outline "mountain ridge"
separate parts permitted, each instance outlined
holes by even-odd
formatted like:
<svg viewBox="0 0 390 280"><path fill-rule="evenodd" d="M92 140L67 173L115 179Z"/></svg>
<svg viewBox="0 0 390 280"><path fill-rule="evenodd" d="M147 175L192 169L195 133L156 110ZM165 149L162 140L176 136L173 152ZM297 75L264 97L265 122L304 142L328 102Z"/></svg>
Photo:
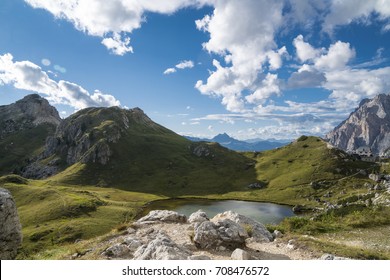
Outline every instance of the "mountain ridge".
<svg viewBox="0 0 390 280"><path fill-rule="evenodd" d="M214 142L218 143L227 148L237 151L261 151L275 149L283 146L289 143L289 141L280 141L272 140L274 141L266 140L257 140L251 141L247 140L243 141L242 140L238 140L230 136L226 133L222 133L217 135L210 139L208 138L200 138L187 136L183 136L190 140L195 142L199 142L203 141L208 142Z"/></svg>
<svg viewBox="0 0 390 280"><path fill-rule="evenodd" d="M363 99L356 110L350 114L348 118L341 123L325 136L329 143L345 151L351 152L355 152L362 147L368 147L374 155L384 155L390 149L390 95L386 94L381 94L371 99Z"/></svg>

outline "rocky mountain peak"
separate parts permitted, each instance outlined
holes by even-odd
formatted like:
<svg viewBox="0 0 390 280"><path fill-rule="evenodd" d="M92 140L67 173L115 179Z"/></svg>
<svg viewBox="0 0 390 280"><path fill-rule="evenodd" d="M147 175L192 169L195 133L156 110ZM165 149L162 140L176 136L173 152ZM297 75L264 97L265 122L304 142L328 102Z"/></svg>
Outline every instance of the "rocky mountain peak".
<svg viewBox="0 0 390 280"><path fill-rule="evenodd" d="M332 131L325 136L331 144L346 151L355 151L361 147L369 147L374 155L383 155L390 147L390 95L385 94L381 94L371 99L365 99L361 101L359 107L344 121Z"/></svg>
<svg viewBox="0 0 390 280"><path fill-rule="evenodd" d="M36 94L26 96L22 99L12 104L8 105L0 106L0 138L2 138L9 134L29 128L35 127L41 124L50 124L56 126L61 122L57 109L50 105L48 101Z"/></svg>
<svg viewBox="0 0 390 280"><path fill-rule="evenodd" d="M215 136L212 140L212 141L219 142L227 142L236 140L234 139L227 134L228 133L222 133L224 134L219 134Z"/></svg>
<svg viewBox="0 0 390 280"><path fill-rule="evenodd" d="M37 125L43 123L51 123L57 125L60 123L61 119L59 116L58 112L55 107L51 106L48 101L37 94L32 94L26 96L22 99L16 102L15 106L19 108L21 112L25 114L32 119L34 124Z"/></svg>

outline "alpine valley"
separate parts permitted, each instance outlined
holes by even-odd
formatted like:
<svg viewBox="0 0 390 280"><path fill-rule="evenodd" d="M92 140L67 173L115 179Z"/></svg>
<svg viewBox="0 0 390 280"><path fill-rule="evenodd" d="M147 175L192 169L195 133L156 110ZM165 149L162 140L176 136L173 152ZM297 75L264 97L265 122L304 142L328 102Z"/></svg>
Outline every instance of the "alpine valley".
<svg viewBox="0 0 390 280"><path fill-rule="evenodd" d="M385 94L361 102L360 107L323 139L311 136L303 136L284 146L278 142L248 143L233 139L225 134L206 141L192 141L154 122L140 108L126 109L116 107L83 109L64 119L60 118L57 110L37 94L27 96L13 104L0 106L0 186L4 190L4 201L10 201L12 195L21 224L21 233L14 235L14 240L24 240L9 252L15 250L17 259L117 259L121 258L158 259L214 259L245 258L249 259L274 258L278 259L327 258L390 259L390 242L388 235L390 228L390 169L387 157L390 146L390 96ZM209 219L204 212L198 212L188 218L171 211L155 211L140 220L140 212L153 201L190 199L258 201L292 206L297 216L284 219L281 223L264 226L238 214L226 212ZM178 245L174 242L177 235L186 236L187 243ZM152 246L165 247L163 255L155 253L162 251ZM360 153L368 147L371 155ZM0 242L8 242L2 234ZM228 235L237 230L237 236ZM18 217L13 210L12 217Z"/></svg>

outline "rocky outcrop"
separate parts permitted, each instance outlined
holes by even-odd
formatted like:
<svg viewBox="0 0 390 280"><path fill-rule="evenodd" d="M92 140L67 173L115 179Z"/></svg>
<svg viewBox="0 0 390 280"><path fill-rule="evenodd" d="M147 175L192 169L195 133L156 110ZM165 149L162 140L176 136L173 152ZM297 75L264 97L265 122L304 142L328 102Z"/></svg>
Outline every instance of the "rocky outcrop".
<svg viewBox="0 0 390 280"><path fill-rule="evenodd" d="M50 124L56 126L60 123L61 119L56 109L48 103L48 101L36 94L26 96L22 99L12 104L8 105L0 106L0 139L5 137L6 135L37 126L41 124Z"/></svg>
<svg viewBox="0 0 390 280"><path fill-rule="evenodd" d="M137 220L136 224L140 224L150 222L162 222L181 223L185 223L187 220L186 216L178 213L174 211L166 210L153 210L155 211L150 211L149 214Z"/></svg>
<svg viewBox="0 0 390 280"><path fill-rule="evenodd" d="M21 244L22 239L21 226L18 215L15 203L9 191L4 189L0 188L0 247L0 259L3 260L10 259L14 259L17 253L17 250Z"/></svg>
<svg viewBox="0 0 390 280"><path fill-rule="evenodd" d="M390 147L390 95L381 94L372 99L366 99L362 101L357 109L344 121L332 131L326 135L326 139L333 145L345 151L356 152L359 148L368 147L374 155L383 155L387 153Z"/></svg>
<svg viewBox="0 0 390 280"><path fill-rule="evenodd" d="M192 254L187 250L181 248L169 238L166 234L159 232L154 240L153 240L146 245L144 245L138 248L134 255L134 260L185 260L189 258Z"/></svg>
<svg viewBox="0 0 390 280"><path fill-rule="evenodd" d="M244 228L230 220L224 219L225 220L220 220L214 223L209 221L203 222L196 226L194 230L194 236L193 240L197 248L206 249L214 249L222 247L232 249L245 246L245 241L248 237L248 235Z"/></svg>
<svg viewBox="0 0 390 280"><path fill-rule="evenodd" d="M81 110L61 121L54 134L46 139L44 150L36 159L25 167L22 174L29 178L42 179L57 173L65 167L78 163L97 163L103 165L107 165L114 154L112 147L135 126L146 126L150 129L155 130L162 128L145 115L143 111L138 108L127 110L116 107L108 108L88 108Z"/></svg>
<svg viewBox="0 0 390 280"><path fill-rule="evenodd" d="M208 260L216 252L221 253L232 259L242 260L253 259L253 252L249 254L247 245L258 244L249 235L246 229L238 223L232 220L234 219L245 225L252 225L253 232L258 232L260 227L263 232L263 225L246 217L233 212L226 212L218 215L210 221L205 212L200 210L191 214L189 218L176 212L167 210L155 210L135 222L128 228L126 233L109 241L101 255L105 258L110 259L164 260ZM264 243L266 237L254 239ZM269 238L272 235L267 231L270 234L262 233ZM226 216L232 218L230 219L222 218Z"/></svg>
<svg viewBox="0 0 390 280"><path fill-rule="evenodd" d="M228 211L217 215L210 221L217 222L226 219L233 221L238 224L242 227L246 229L252 241L259 242L269 242L273 241L273 235L268 231L264 225L250 218L234 212L232 211Z"/></svg>
<svg viewBox="0 0 390 280"><path fill-rule="evenodd" d="M188 221L190 223L201 223L207 221L209 221L209 219L204 211L200 210L197 210L199 211L193 213L189 216Z"/></svg>

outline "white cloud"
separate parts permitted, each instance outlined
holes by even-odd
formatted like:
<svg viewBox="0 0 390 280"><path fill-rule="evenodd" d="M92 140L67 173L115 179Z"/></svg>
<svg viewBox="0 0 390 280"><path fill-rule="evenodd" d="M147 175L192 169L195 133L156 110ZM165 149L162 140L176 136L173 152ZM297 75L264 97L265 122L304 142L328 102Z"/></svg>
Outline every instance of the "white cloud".
<svg viewBox="0 0 390 280"><path fill-rule="evenodd" d="M230 0L226 1L214 1L214 11L212 15L206 15L203 19L196 21L197 29L210 33L210 40L203 44L204 50L221 56L229 65L223 67L219 61L214 60L213 64L216 69L211 73L206 82L198 81L195 86L201 93L214 96L220 97L227 110L236 112L245 110L243 93L248 90L252 94L261 88L262 83L258 76L263 72L265 63L269 63L271 70L279 69L281 65L280 57L286 53L285 47L275 51L276 45L274 39L274 34L283 23L283 1L279 0L275 1L266 0L266 1L249 0L239 1Z"/></svg>
<svg viewBox="0 0 390 280"><path fill-rule="evenodd" d="M13 55L9 54L0 55L0 85L12 85L16 88L35 92L46 95L48 100L55 104L62 104L71 106L77 110L88 107L95 106L119 106L120 102L113 96L97 91L91 94L79 85L67 81L61 80L57 82L51 79L46 72L42 70L39 66L29 61L13 61Z"/></svg>
<svg viewBox="0 0 390 280"><path fill-rule="evenodd" d="M390 4L389 0L345 0L341 1L331 1L330 12L326 17L324 21L323 28L326 32L332 33L333 29L338 26L348 24L354 21L360 21L364 23L369 23L370 17L373 13L377 13L381 19L385 19L390 17Z"/></svg>
<svg viewBox="0 0 390 280"><path fill-rule="evenodd" d="M299 35L294 39L293 44L296 49L298 59L302 62L306 62L315 58L321 53L321 50L318 50L314 48L308 43L304 41L303 36L304 35Z"/></svg>
<svg viewBox="0 0 390 280"><path fill-rule="evenodd" d="M174 68L170 68L166 69L163 73L165 75L171 74L176 72L176 69Z"/></svg>
<svg viewBox="0 0 390 280"><path fill-rule="evenodd" d="M57 0L53 1L41 0L24 0L34 8L41 8L46 10L52 14L57 18L64 19L71 22L77 29L86 33L89 35L101 37L104 45L115 54L120 55L134 51L130 45L130 39L124 33L131 33L136 29L140 28L145 19L145 13L150 12L165 14L169 14L173 13L179 9L190 6L199 6L210 1L202 0L171 0L167 1L153 0L144 1L122 0Z"/></svg>
<svg viewBox="0 0 390 280"><path fill-rule="evenodd" d="M181 62L175 66L177 69L181 69L192 68L194 67L194 62L190 60L186 60Z"/></svg>
<svg viewBox="0 0 390 280"><path fill-rule="evenodd" d="M123 39L119 33L114 33L112 37L104 38L101 43L107 47L107 49L111 50L113 54L121 56L129 52L133 53L133 49L130 45L130 38L125 36Z"/></svg>
<svg viewBox="0 0 390 280"><path fill-rule="evenodd" d="M278 84L278 77L276 74L272 74L268 73L266 77L262 82L262 86L257 89L254 93L246 97L246 100L250 103L263 103L267 100L272 96L275 95L279 96L281 93L281 91Z"/></svg>
<svg viewBox="0 0 390 280"><path fill-rule="evenodd" d="M373 70L361 69L348 69L326 73L326 77L327 81L324 85L324 87L332 92L330 97L339 100L352 101L352 106L357 104L362 99L367 97L371 98L378 94L390 92L390 81L388 77L390 76L390 67L381 68Z"/></svg>
<svg viewBox="0 0 390 280"><path fill-rule="evenodd" d="M183 61L182 61L176 65L174 66L176 67L169 68L164 71L163 74L168 75L166 74L171 74L177 72L178 69L181 70L189 68L190 69L194 67L194 62L190 60L185 60Z"/></svg>
<svg viewBox="0 0 390 280"><path fill-rule="evenodd" d="M350 60L355 57L355 49L350 48L350 44L345 42L337 41L336 43L331 45L329 49L327 54L322 55L315 61L315 65L317 69L325 69L332 70L345 68L345 67Z"/></svg>
<svg viewBox="0 0 390 280"><path fill-rule="evenodd" d="M270 51L267 53L267 57L269 61L269 69L272 70L277 70L281 68L283 63L282 59L284 56L288 56L287 48L284 46L283 47L276 51Z"/></svg>

